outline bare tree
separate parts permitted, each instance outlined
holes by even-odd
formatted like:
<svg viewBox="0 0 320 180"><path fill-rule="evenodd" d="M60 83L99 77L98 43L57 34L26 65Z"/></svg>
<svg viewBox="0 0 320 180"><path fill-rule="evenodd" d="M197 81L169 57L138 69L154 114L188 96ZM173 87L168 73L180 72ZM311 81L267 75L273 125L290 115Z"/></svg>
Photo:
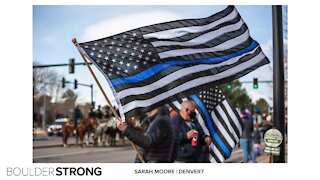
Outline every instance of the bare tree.
<svg viewBox="0 0 320 180"><path fill-rule="evenodd" d="M75 92L70 89L68 89L63 93L62 98L65 98L66 100L67 102L67 100L76 101L76 100L78 96L76 93L73 93Z"/></svg>
<svg viewBox="0 0 320 180"><path fill-rule="evenodd" d="M54 91L58 86L59 82L59 77L58 73L48 68L35 68L37 69L33 69L33 94L34 98L39 96L40 95L46 94L53 95ZM34 65L38 65L38 63L34 61Z"/></svg>

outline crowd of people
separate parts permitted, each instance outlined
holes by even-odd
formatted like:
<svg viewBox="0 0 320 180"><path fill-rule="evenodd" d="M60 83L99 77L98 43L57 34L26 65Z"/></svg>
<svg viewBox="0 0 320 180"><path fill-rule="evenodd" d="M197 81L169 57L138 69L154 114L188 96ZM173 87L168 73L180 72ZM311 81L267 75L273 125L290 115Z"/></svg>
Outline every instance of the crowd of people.
<svg viewBox="0 0 320 180"><path fill-rule="evenodd" d="M181 104L181 108L179 112L174 111L171 107L165 106L151 109L143 115L141 114L135 117L130 118L126 120L118 119L117 123L117 127L123 134L128 139L138 146L138 150L142 156L136 155L135 162L142 162L142 160L148 163L153 163L157 162L161 163L165 162L186 163L208 163L210 154L209 149L209 145L213 142L210 136L205 134L202 129L196 118L196 104L192 101L186 101ZM239 142L243 153L243 162L248 163L250 158L255 164L256 160L256 156L260 155L262 148L261 143L262 135L267 129L273 127L270 123L268 128L265 124L256 122L250 113L245 112L240 114L243 126L243 132ZM113 116L111 109L108 107L102 111L100 104L95 111L93 106L88 113L89 117L94 117L99 123L99 120ZM82 114L78 106L75 106L73 120L76 127L78 120L82 118ZM139 127L131 126L127 124L134 119L139 119Z"/></svg>

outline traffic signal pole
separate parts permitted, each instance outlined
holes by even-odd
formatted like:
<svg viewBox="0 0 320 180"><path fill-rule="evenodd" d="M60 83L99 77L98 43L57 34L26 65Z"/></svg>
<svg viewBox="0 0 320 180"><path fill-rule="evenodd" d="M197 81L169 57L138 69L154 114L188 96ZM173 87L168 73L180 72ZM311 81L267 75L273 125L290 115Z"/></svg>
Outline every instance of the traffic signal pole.
<svg viewBox="0 0 320 180"><path fill-rule="evenodd" d="M91 104L93 104L93 84L89 85L88 84L78 83L78 82L76 79L74 82L68 81L63 77L62 80L62 88L66 87L65 86L65 84L72 84L77 83L77 87L78 85L82 86L89 87L91 88Z"/></svg>
<svg viewBox="0 0 320 180"><path fill-rule="evenodd" d="M38 68L42 68L57 67L64 66L68 66L71 64L67 63L63 63L65 64L57 64L43 65L34 65L33 67L34 69ZM74 65L87 65L84 63L74 63ZM89 63L89 65L92 65L92 63Z"/></svg>
<svg viewBox="0 0 320 180"><path fill-rule="evenodd" d="M93 84L90 85L86 84L78 83L78 85L83 86L90 87L91 89L91 104L93 104Z"/></svg>
<svg viewBox="0 0 320 180"><path fill-rule="evenodd" d="M284 58L283 43L283 35L282 12L282 5L272 5L272 12L273 34L273 110L273 121L275 126L281 133L283 138L285 135L285 123L284 116L285 118L284 95L284 61L283 56ZM285 163L285 140L283 140L280 146L280 156L275 156L274 162L279 163Z"/></svg>

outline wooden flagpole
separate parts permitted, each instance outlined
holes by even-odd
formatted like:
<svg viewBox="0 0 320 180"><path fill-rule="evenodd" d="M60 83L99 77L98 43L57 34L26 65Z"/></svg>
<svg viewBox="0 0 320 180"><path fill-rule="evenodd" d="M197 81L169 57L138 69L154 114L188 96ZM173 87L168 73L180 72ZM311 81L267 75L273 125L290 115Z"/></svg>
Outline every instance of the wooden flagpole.
<svg viewBox="0 0 320 180"><path fill-rule="evenodd" d="M117 112L112 105L111 102L107 96L98 80L95 75L90 66L88 62L82 53L78 50L82 58L85 62L85 63L94 79L96 82L103 95L107 101L113 113L117 119L120 119L120 117ZM135 150L139 157L142 163L146 163L145 162L141 154L137 148L135 144L130 141L131 144ZM78 44L76 38L72 38L72 41L75 46Z"/></svg>

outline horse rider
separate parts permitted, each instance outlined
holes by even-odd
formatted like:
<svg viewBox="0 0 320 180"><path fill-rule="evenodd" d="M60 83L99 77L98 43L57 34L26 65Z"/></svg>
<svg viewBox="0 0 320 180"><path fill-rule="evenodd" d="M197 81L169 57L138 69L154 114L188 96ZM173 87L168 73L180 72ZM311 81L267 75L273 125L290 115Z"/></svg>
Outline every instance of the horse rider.
<svg viewBox="0 0 320 180"><path fill-rule="evenodd" d="M101 106L99 105L98 105L98 109L95 111L95 115L97 118L98 123L100 123L103 117L103 114L101 110Z"/></svg>
<svg viewBox="0 0 320 180"><path fill-rule="evenodd" d="M91 106L91 107L88 114L89 118L95 118L96 116L95 109L94 111L94 106Z"/></svg>
<svg viewBox="0 0 320 180"><path fill-rule="evenodd" d="M95 105L92 105L88 113L89 120L91 118L93 118L96 122L96 112L94 106ZM92 133L94 136L95 132L95 129L94 129L91 127L90 126L87 130L88 135L90 136ZM97 121L98 123L99 126L99 121Z"/></svg>
<svg viewBox="0 0 320 180"><path fill-rule="evenodd" d="M75 130L78 124L79 121L80 123L81 119L82 121L83 115L79 107L79 105L76 105L74 109L73 118L74 126Z"/></svg>
<svg viewBox="0 0 320 180"><path fill-rule="evenodd" d="M78 120L80 122L82 120L83 116L81 110L79 109L79 105L76 105L74 109L73 116L72 120L73 118L74 128L76 131L76 139L78 138L77 131Z"/></svg>

